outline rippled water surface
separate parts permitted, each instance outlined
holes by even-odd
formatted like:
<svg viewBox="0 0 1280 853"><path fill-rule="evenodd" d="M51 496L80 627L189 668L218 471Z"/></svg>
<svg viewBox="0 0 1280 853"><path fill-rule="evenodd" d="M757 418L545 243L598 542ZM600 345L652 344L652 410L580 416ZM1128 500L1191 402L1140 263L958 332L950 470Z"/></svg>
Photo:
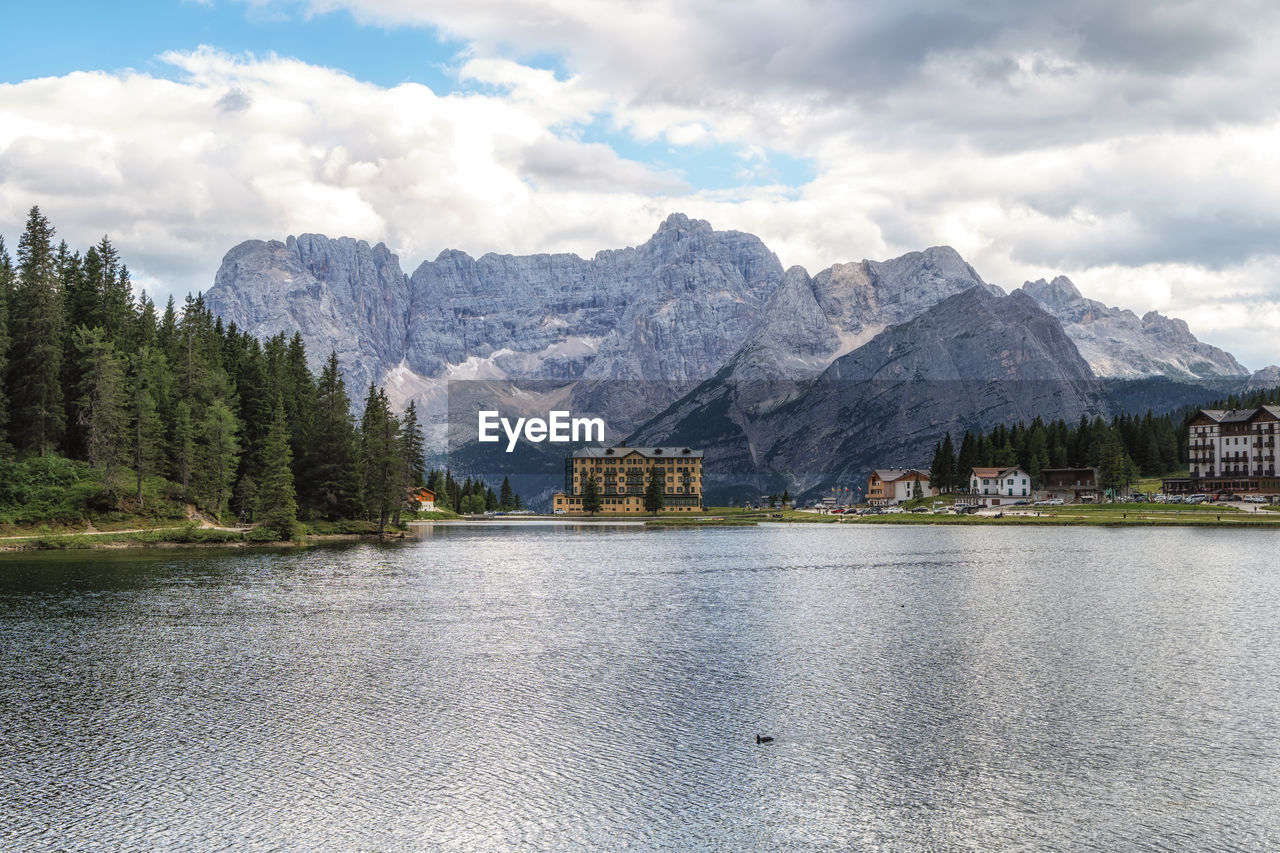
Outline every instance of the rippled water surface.
<svg viewBox="0 0 1280 853"><path fill-rule="evenodd" d="M8 557L0 561L0 850L730 850L931 849L1280 850L1280 542L1268 531L779 526L707 530L495 525L434 527L411 543L284 552L194 551Z"/></svg>

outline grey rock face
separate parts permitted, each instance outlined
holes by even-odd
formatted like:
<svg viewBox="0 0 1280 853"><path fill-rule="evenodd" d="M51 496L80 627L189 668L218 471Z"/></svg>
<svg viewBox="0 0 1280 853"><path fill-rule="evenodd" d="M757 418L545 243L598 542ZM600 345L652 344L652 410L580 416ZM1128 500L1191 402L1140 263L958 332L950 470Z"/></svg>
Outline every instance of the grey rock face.
<svg viewBox="0 0 1280 853"><path fill-rule="evenodd" d="M1280 387L1280 366L1271 365L1253 372L1245 386L1245 391L1250 392L1258 390L1268 390Z"/></svg>
<svg viewBox="0 0 1280 853"><path fill-rule="evenodd" d="M214 313L259 337L301 332L313 360L318 363L334 350L356 390L382 378L382 365L398 363L402 355L406 318L407 285L396 256L381 243L374 246L348 238L333 240L318 235L306 234L280 242L246 241L228 252L205 299Z"/></svg>
<svg viewBox="0 0 1280 853"><path fill-rule="evenodd" d="M386 246L308 234L282 242L248 241L229 251L205 300L215 312L257 337L301 331L315 367L334 349L356 396L368 382L384 383L397 406L413 398L438 415L447 383L459 380L545 380L565 385L560 401L583 413L605 413L611 429L625 433L651 418L672 430L691 429L693 411L712 412L746 465L785 455L770 424L774 413L813 398L814 387L856 367L876 381L918 381L920 377L999 381L990 358L1006 360L1018 380L1055 381L1053 359L1083 356L1096 374L1109 377L1142 377L1159 374L1190 378L1245 375L1244 367L1220 349L1198 342L1182 322L1153 313L1142 317L1084 298L1066 278L1027 283L1011 303L949 247L936 247L890 260L837 264L811 276L799 266L786 271L758 238L673 214L640 246L599 252L589 260L570 254L472 256L447 250L406 276ZM1012 317L1016 306L1029 326L1023 334L995 323L994 317ZM1032 299L1061 322L1046 326ZM967 325L969 350L951 332ZM915 459L877 459L874 464L917 463ZM660 440L694 442L699 434L683 435ZM998 309L979 301L982 295L997 299ZM788 418L807 420L794 409Z"/></svg>
<svg viewBox="0 0 1280 853"><path fill-rule="evenodd" d="M720 485L773 489L786 487L797 493L847 479L855 483L871 466L927 464L934 443L947 431L955 433L1036 417L1075 419L1082 415L1106 412L1104 390L1058 321L1023 292L1001 298L981 284L933 305L916 318L884 330L866 344L837 359L813 381L792 383L790 398L770 409L743 407L739 401L754 398L756 382L737 383L723 370L632 436L637 444L658 435L676 436L681 442L702 434L710 471L720 472Z"/></svg>
<svg viewBox="0 0 1280 853"><path fill-rule="evenodd" d="M316 364L333 348L354 387L385 381L393 397L431 397L450 379L653 379L653 393L706 379L740 347L783 273L777 258L753 235L713 230L708 223L673 213L650 240L638 247L599 253L589 261L570 254L518 256L487 254L478 259L449 250L406 277L384 245L310 235L284 242L247 241L229 252L206 299L215 312L256 335L301 331ZM650 413L674 398L649 399L614 404Z"/></svg>
<svg viewBox="0 0 1280 853"><path fill-rule="evenodd" d="M1131 378L1158 376L1197 378L1247 375L1248 371L1230 353L1197 340L1184 321L1151 311L1140 318L1131 311L1107 306L1100 302L1082 296L1071 281L1063 275L1049 281L1027 282L1020 288L1061 321L1082 354L1099 376Z"/></svg>

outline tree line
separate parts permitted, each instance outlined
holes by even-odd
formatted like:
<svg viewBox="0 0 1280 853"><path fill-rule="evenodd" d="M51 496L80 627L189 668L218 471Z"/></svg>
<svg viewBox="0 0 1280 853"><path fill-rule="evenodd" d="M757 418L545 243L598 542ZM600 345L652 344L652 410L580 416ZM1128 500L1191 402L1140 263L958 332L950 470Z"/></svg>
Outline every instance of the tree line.
<svg viewBox="0 0 1280 853"><path fill-rule="evenodd" d="M1074 425L1060 419L1047 423L1036 417L1030 424L998 425L990 431L965 431L957 449L949 432L936 446L929 471L932 486L948 493L967 489L970 470L975 467L1019 467L1030 474L1034 486L1041 485L1043 470L1056 468L1097 467L1100 488L1123 488L1141 476L1161 476L1178 470L1188 462L1187 422L1192 413L1154 415L1150 412L1142 416L1122 414L1110 420L1083 417Z"/></svg>
<svg viewBox="0 0 1280 853"><path fill-rule="evenodd" d="M427 486L436 494L436 507L465 514L478 514L486 512L511 512L525 509L521 496L513 490L508 477L504 477L498 494L481 480L468 477L462 482L457 481L449 470L432 469L427 476Z"/></svg>
<svg viewBox="0 0 1280 853"><path fill-rule="evenodd" d="M413 403L395 413L383 389L370 384L358 421L333 352L317 376L309 369L302 336L280 334L262 341L213 315L201 296L188 297L179 310L171 297L162 311L144 293L135 297L128 269L107 236L82 253L71 251L64 240L54 246L54 228L36 206L30 210L14 258L0 239L0 458L64 455L101 471L105 491L120 505L143 502L143 478L164 477L180 495L222 519L256 523L284 538L292 535L298 519L369 519L382 530L412 508L411 490L427 483L422 427ZM485 486L471 482L454 490L446 473L437 492L456 506Z"/></svg>

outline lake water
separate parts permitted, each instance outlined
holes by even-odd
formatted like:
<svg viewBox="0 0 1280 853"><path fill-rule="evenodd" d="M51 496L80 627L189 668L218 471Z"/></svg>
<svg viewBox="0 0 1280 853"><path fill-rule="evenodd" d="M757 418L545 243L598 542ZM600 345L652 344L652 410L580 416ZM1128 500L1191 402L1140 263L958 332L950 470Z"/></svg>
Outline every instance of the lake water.
<svg viewBox="0 0 1280 853"><path fill-rule="evenodd" d="M694 530L558 525L429 527L413 542L277 552L207 550L6 557L0 561L0 850L727 850L1280 850L1280 542L1270 530L771 526Z"/></svg>

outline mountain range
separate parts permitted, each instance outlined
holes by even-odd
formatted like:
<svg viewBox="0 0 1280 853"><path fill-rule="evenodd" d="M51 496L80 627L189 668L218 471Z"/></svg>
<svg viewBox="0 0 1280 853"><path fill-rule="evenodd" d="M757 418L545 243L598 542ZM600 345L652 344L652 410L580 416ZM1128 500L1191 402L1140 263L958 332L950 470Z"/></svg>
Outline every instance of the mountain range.
<svg viewBox="0 0 1280 853"><path fill-rule="evenodd" d="M645 244L582 258L572 254L470 256L450 249L406 275L385 245L306 234L283 241L245 241L228 252L205 299L216 314L259 337L300 331L316 362L335 351L357 398L369 382L384 384L397 404L414 398L441 423L449 389L464 380L481 380L508 404L518 404L521 383L538 382L540 403L556 396L579 412L605 415L615 439L696 444L708 450L708 467L726 488L757 489L773 483L808 491L876 465L923 463L941 433L1031 417L1076 417L1126 408L1116 391L1159 378L1172 402L1213 388L1245 387L1251 375L1231 354L1197 340L1183 321L1151 312L1141 316L1085 298L1066 277L1027 282L1010 294L984 280L953 248L940 246L889 260L834 264L812 276L798 265L785 270L759 238L672 213Z"/></svg>

